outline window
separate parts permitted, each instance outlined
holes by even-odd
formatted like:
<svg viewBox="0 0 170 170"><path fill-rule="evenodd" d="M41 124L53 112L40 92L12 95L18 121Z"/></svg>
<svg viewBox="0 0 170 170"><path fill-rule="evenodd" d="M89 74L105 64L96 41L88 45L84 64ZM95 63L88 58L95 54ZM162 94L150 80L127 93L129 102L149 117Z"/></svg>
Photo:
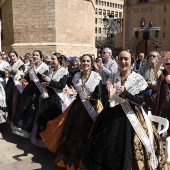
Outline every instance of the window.
<svg viewBox="0 0 170 170"><path fill-rule="evenodd" d="M110 10L107 10L107 16L111 15L110 14Z"/></svg>
<svg viewBox="0 0 170 170"><path fill-rule="evenodd" d="M124 6L120 5L120 9L124 8L122 7Z"/></svg>
<svg viewBox="0 0 170 170"><path fill-rule="evenodd" d="M97 18L95 18L95 24L97 24Z"/></svg>
<svg viewBox="0 0 170 170"><path fill-rule="evenodd" d="M119 9L119 5L118 3L118 7Z"/></svg>
<svg viewBox="0 0 170 170"><path fill-rule="evenodd" d="M98 5L98 0L96 0L96 5Z"/></svg>
<svg viewBox="0 0 170 170"><path fill-rule="evenodd" d="M103 9L103 15L106 15L106 10Z"/></svg>
<svg viewBox="0 0 170 170"><path fill-rule="evenodd" d="M115 5L113 2L113 9Z"/></svg>
<svg viewBox="0 0 170 170"><path fill-rule="evenodd" d="M148 2L148 0L139 0L139 3L144 3Z"/></svg>
<svg viewBox="0 0 170 170"><path fill-rule="evenodd" d="M122 12L119 12L119 18L122 18Z"/></svg>
<svg viewBox="0 0 170 170"><path fill-rule="evenodd" d="M163 24L165 27L166 23L166 19L163 20Z"/></svg>
<svg viewBox="0 0 170 170"><path fill-rule="evenodd" d="M96 7L95 14L97 14L98 10Z"/></svg>
<svg viewBox="0 0 170 170"><path fill-rule="evenodd" d="M118 17L118 13L119 12L115 11L115 17Z"/></svg>
<svg viewBox="0 0 170 170"><path fill-rule="evenodd" d="M101 5L103 6L103 1L101 1Z"/></svg>
<svg viewBox="0 0 170 170"><path fill-rule="evenodd" d="M99 5L101 5L101 1L99 0Z"/></svg>
<svg viewBox="0 0 170 170"><path fill-rule="evenodd" d="M106 6L106 1L104 1L104 6Z"/></svg>
<svg viewBox="0 0 170 170"><path fill-rule="evenodd" d="M109 2L107 2L107 7L109 7Z"/></svg>
<svg viewBox="0 0 170 170"><path fill-rule="evenodd" d="M112 7L112 3L110 3L110 7Z"/></svg>
<svg viewBox="0 0 170 170"><path fill-rule="evenodd" d="M99 9L98 14L101 15L102 15L102 9Z"/></svg>
<svg viewBox="0 0 170 170"><path fill-rule="evenodd" d="M97 27L95 27L95 33L97 33Z"/></svg>
<svg viewBox="0 0 170 170"><path fill-rule="evenodd" d="M98 30L98 33L101 33L101 28L99 26Z"/></svg>
<svg viewBox="0 0 170 170"><path fill-rule="evenodd" d="M117 4L115 2L115 8L117 8Z"/></svg>
<svg viewBox="0 0 170 170"><path fill-rule="evenodd" d="M114 15L114 11L111 11L111 15Z"/></svg>
<svg viewBox="0 0 170 170"><path fill-rule="evenodd" d="M166 6L164 6L164 12L166 12Z"/></svg>

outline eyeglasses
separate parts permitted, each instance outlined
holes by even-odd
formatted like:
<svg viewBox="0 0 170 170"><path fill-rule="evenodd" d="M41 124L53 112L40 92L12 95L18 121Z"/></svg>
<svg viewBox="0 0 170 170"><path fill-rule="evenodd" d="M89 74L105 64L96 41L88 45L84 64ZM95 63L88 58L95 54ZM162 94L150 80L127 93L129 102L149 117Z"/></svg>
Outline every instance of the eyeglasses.
<svg viewBox="0 0 170 170"><path fill-rule="evenodd" d="M109 53L107 52L102 52L102 54Z"/></svg>
<svg viewBox="0 0 170 170"><path fill-rule="evenodd" d="M156 57L155 55L154 55L149 55L149 57L153 57L151 56Z"/></svg>
<svg viewBox="0 0 170 170"><path fill-rule="evenodd" d="M163 65L168 66L170 65L170 63L166 63Z"/></svg>

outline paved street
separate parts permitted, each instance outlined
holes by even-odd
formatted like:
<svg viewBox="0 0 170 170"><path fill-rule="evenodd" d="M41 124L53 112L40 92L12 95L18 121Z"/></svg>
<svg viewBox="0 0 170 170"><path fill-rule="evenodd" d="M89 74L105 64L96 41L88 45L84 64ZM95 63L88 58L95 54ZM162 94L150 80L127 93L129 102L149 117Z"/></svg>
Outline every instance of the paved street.
<svg viewBox="0 0 170 170"><path fill-rule="evenodd" d="M37 169L46 170L60 170L62 169L56 167L56 165L54 161L55 159L55 155L46 149L40 148L35 146L31 143L29 139L26 139L22 137L12 134L9 123L4 123L6 124L0 124L0 170L39 170Z"/></svg>

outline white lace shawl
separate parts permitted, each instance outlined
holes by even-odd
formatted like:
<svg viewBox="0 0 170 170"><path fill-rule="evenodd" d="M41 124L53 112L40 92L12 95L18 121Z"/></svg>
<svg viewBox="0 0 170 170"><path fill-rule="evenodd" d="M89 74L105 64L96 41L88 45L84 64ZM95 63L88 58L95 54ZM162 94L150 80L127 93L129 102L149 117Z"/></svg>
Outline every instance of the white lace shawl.
<svg viewBox="0 0 170 170"><path fill-rule="evenodd" d="M42 74L46 71L50 69L49 68L47 65L47 63L46 65L43 61L36 70L38 72L41 74ZM31 80L35 82L39 81L38 77L36 76L34 71L33 67L32 67L29 72L29 76Z"/></svg>
<svg viewBox="0 0 170 170"><path fill-rule="evenodd" d="M2 60L0 64L0 70L4 71L4 67L5 68L10 65L9 64L8 62Z"/></svg>
<svg viewBox="0 0 170 170"><path fill-rule="evenodd" d="M85 89L84 93L88 94L94 92L94 91L96 87L99 83L101 79L101 76L96 72L92 71L88 79L85 83L85 87L84 91ZM75 74L73 79L73 83L76 90L77 89L81 90L82 85L83 85L81 77L81 73L79 72Z"/></svg>
<svg viewBox="0 0 170 170"><path fill-rule="evenodd" d="M11 67L13 71L16 71L20 66L24 64L20 59L18 60L16 60L18 61L14 63Z"/></svg>
<svg viewBox="0 0 170 170"><path fill-rule="evenodd" d="M52 69L49 73L49 76L51 79L56 81L59 82L61 78L65 77L64 76L69 74L67 69L63 67L61 67L53 76L53 71Z"/></svg>
<svg viewBox="0 0 170 170"><path fill-rule="evenodd" d="M139 74L135 72L132 72L127 78L126 82L125 83L125 87L127 91L133 95L135 95L142 91L146 89L148 85L144 78ZM112 84L114 83L119 86L121 85L121 81L120 72L117 72L116 74L109 78L111 79L109 79L112 83Z"/></svg>

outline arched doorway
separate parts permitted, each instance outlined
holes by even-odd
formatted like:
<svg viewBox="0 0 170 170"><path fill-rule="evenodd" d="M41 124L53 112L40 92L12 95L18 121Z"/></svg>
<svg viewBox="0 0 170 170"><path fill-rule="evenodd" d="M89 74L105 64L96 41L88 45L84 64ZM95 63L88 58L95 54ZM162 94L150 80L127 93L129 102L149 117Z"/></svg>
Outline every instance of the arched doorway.
<svg viewBox="0 0 170 170"><path fill-rule="evenodd" d="M138 43L136 46L136 57L137 55L138 57L139 53L144 53L145 54L145 40L142 40L139 42ZM146 55L148 54L148 51L150 51L150 48L148 44L147 45L147 51ZM146 57L146 56L145 56L145 57Z"/></svg>

